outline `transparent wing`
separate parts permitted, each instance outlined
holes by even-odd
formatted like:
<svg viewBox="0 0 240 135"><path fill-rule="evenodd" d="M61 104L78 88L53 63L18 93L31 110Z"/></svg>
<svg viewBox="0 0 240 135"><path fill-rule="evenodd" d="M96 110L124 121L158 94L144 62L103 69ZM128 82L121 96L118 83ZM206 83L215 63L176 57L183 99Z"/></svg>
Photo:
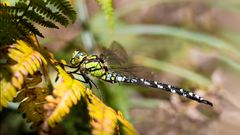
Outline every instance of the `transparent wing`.
<svg viewBox="0 0 240 135"><path fill-rule="evenodd" d="M130 66L118 67L120 66L116 67L117 66L110 67L110 70L124 75L129 76L135 77L142 78L150 80L153 80L154 76L154 73L151 71L153 70L146 67L138 65L128 65Z"/></svg>
<svg viewBox="0 0 240 135"><path fill-rule="evenodd" d="M102 48L101 57L110 65L123 65L128 62L128 56L125 50L118 42L114 41L113 41L111 45L108 49L104 48Z"/></svg>
<svg viewBox="0 0 240 135"><path fill-rule="evenodd" d="M107 64L111 71L116 71L114 72L120 73L127 76L131 76L143 78L148 79L153 79L153 74L152 70L143 66L139 65L133 64L129 61L127 53L125 50L118 42L114 41L113 41L111 45L108 49L104 48L101 49L101 53L100 55Z"/></svg>

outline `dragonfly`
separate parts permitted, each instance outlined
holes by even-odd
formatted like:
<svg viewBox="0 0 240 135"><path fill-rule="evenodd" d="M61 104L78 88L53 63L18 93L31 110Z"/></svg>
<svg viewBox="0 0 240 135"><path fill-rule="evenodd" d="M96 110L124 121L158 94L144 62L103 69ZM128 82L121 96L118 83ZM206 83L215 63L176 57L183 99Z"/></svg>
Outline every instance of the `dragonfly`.
<svg viewBox="0 0 240 135"><path fill-rule="evenodd" d="M100 55L90 54L77 50L73 51L72 57L70 61L71 65L68 67L75 68L75 70L68 73L74 74L81 75L84 79L79 81L89 84L89 85L91 89L93 85L97 88L96 84L93 82L89 76L111 83L123 83L132 84L149 87L167 91L173 93L175 93L179 95L196 101L200 103L206 104L211 106L213 105L210 101L206 100L202 97L194 93L189 91L182 88L176 87L169 84L162 83L157 81L144 78L135 76L136 75L130 74L125 74L125 73L121 71L117 71L115 67L110 65L119 65L120 68L125 62L126 64L127 54L123 48L118 42L114 41L111 45L110 49L105 49ZM124 69L128 69L130 68L126 68Z"/></svg>

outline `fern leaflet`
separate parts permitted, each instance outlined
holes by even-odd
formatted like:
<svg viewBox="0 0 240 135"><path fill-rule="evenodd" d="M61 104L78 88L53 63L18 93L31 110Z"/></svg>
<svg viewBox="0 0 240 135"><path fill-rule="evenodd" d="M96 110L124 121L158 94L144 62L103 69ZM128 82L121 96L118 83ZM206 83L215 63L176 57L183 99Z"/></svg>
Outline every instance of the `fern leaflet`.
<svg viewBox="0 0 240 135"><path fill-rule="evenodd" d="M16 95L16 88L12 85L10 81L9 82L11 75L10 77L10 72L7 68L5 69L6 68L1 68L0 73L0 111L1 111L3 107L7 107L9 101L10 103Z"/></svg>
<svg viewBox="0 0 240 135"><path fill-rule="evenodd" d="M43 37L43 36L39 30L32 23L36 23L42 26L50 28L58 28L58 26L54 23L56 22L60 23L62 25L67 26L69 22L68 18L73 21L75 21L76 17L76 13L68 1L64 0L18 0L20 1L16 2L14 6L10 6L5 4L0 4L1 8L0 9L0 14L1 18L0 23L0 45L7 45L15 43L18 39L25 40L29 38L28 36L30 32L37 35L41 37ZM7 35L6 37L6 33L8 33Z"/></svg>
<svg viewBox="0 0 240 135"><path fill-rule="evenodd" d="M123 134L130 135L137 135L138 133L137 132L129 122L125 119L120 111L118 111L117 116L117 118L121 125L120 127L121 127L123 131L121 131L120 130L120 134L122 132Z"/></svg>
<svg viewBox="0 0 240 135"><path fill-rule="evenodd" d="M12 66L11 65L11 69L13 74L12 80L12 84L17 88L21 89L24 79L23 78L29 74L33 75L38 69L42 63L47 64L47 63L44 57L37 51L32 48L28 42L25 42L21 40L16 42L18 43L17 44L11 48L10 47L8 56L12 59L18 63Z"/></svg>
<svg viewBox="0 0 240 135"><path fill-rule="evenodd" d="M59 122L65 115L69 113L70 109L73 104L77 104L78 100L80 100L80 97L84 95L84 92L82 92L86 89L84 85L78 81L73 79L59 66L55 67L58 69L59 75L62 79L55 87L53 91L54 98L52 95L47 96L46 99L49 102L43 106L47 111L48 113L47 120L46 120L51 127L55 127L55 123Z"/></svg>
<svg viewBox="0 0 240 135"><path fill-rule="evenodd" d="M45 98L48 92L47 89L46 89L39 87L34 87L36 88L32 88L28 89L26 88L22 90L21 91L15 99L15 102L19 102L22 101L18 109L19 112L23 113L24 118L28 119L27 120L27 122L33 122L33 124L31 126L32 128L37 127L43 123L44 117L44 113L43 104L46 102Z"/></svg>
<svg viewBox="0 0 240 135"><path fill-rule="evenodd" d="M95 135L104 135L108 134L110 135L114 134L117 127L117 121L116 112L112 109L109 107L105 105L95 96L94 96L90 90L88 90L87 92L86 90L87 96L87 102L88 106L89 114L92 119L90 123L91 124L93 129L92 130L92 134Z"/></svg>
<svg viewBox="0 0 240 135"><path fill-rule="evenodd" d="M9 101L10 103L16 95L16 90L20 90L23 86L24 80L30 73L32 75L37 72L41 65L42 63L47 64L47 63L44 57L37 51L30 47L30 43L22 41L17 41L17 43L16 44L11 46L9 50L8 56L15 62L13 65L9 66L7 72L0 72L2 73L1 84L1 90L0 88L1 96L1 101L0 108L1 110L2 106L6 107Z"/></svg>

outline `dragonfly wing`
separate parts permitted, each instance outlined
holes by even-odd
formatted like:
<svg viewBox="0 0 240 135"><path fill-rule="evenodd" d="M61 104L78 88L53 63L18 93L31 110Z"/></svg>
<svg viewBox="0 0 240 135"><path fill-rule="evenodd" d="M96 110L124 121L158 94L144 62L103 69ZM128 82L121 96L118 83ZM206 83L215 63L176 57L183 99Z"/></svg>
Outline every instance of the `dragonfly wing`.
<svg viewBox="0 0 240 135"><path fill-rule="evenodd" d="M143 66L133 64L130 62L129 61L127 53L125 50L118 42L114 41L113 41L111 45L108 49L104 48L101 50L103 50L101 56L108 65L110 68L110 70L126 75L131 76L143 78L149 79L153 79L153 75L154 75L151 70Z"/></svg>
<svg viewBox="0 0 240 135"><path fill-rule="evenodd" d="M101 56L109 65L123 65L128 62L128 56L125 50L118 42L114 41L113 41L111 45L108 49L105 48L101 49L103 50Z"/></svg>
<svg viewBox="0 0 240 135"><path fill-rule="evenodd" d="M143 66L137 65L132 65L130 66L122 66L124 67L115 66L111 67L111 69L109 70L111 70L118 73L128 76L131 76L141 78L152 80L154 79L154 74L151 69L148 68Z"/></svg>

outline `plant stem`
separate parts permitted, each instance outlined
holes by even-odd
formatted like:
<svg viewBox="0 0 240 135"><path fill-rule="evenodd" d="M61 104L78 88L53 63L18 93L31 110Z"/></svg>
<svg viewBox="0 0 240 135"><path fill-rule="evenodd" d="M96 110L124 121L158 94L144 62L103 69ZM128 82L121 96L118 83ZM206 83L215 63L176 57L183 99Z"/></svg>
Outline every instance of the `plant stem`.
<svg viewBox="0 0 240 135"><path fill-rule="evenodd" d="M86 4L86 0L79 0L77 6L78 4L78 12L82 27L81 37L82 39L83 44L88 51L90 52L92 51L95 44L95 41L93 36L90 30L90 27L88 22L89 18L88 17L88 13Z"/></svg>
<svg viewBox="0 0 240 135"><path fill-rule="evenodd" d="M42 67L43 71L42 69L44 78L45 82L46 80L47 86L49 91L52 91L53 90L53 86L50 79L49 72L47 65L43 64L42 63ZM39 42L37 39L36 35L34 35L37 45L37 47L41 50Z"/></svg>

